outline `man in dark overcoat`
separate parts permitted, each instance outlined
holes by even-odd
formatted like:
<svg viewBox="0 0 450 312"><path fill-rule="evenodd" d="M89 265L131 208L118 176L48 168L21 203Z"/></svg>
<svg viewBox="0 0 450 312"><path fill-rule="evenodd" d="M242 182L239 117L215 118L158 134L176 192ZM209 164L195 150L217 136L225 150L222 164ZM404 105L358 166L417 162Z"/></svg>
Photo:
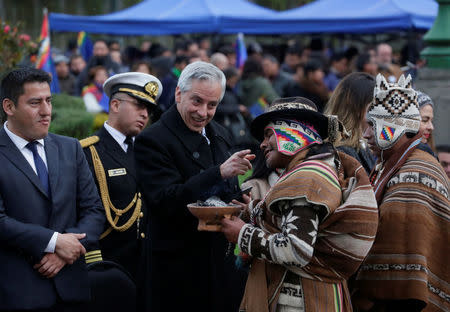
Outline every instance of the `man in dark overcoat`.
<svg viewBox="0 0 450 312"><path fill-rule="evenodd" d="M245 173L251 166L250 160L254 157L248 149L233 154L229 152L232 143L228 132L212 119L225 91L225 78L222 72L212 64L201 62L194 62L184 69L179 79L175 95L176 104L163 114L160 120L141 133L136 140L136 156L139 178L143 196L150 208L151 266L151 311L237 311L243 292L246 274L234 266L233 254L226 256L227 244L221 233L197 231L198 220L189 213L186 204L216 196L227 202L232 199L232 195L238 191L237 175Z"/></svg>

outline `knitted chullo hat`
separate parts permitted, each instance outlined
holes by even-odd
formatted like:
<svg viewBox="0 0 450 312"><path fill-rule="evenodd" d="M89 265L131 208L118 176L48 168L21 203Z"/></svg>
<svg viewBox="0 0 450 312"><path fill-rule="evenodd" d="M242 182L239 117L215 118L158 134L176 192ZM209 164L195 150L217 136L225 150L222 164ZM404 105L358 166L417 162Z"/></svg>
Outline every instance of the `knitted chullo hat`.
<svg viewBox="0 0 450 312"><path fill-rule="evenodd" d="M431 105L434 109L434 104L431 98L426 94L420 91L416 91L417 93L417 100L420 110L423 106L427 105Z"/></svg>
<svg viewBox="0 0 450 312"><path fill-rule="evenodd" d="M292 155L309 145L315 143L320 143L327 141L332 143L337 139L339 135L349 136L342 124L335 116L328 116L318 112L316 105L308 99L301 97L292 97L290 98L283 98L275 100L272 105L267 108L266 112L260 115L254 119L251 125L251 132L254 137L260 141L264 140L264 130L269 124L277 136L277 142L280 152L288 155Z"/></svg>
<svg viewBox="0 0 450 312"><path fill-rule="evenodd" d="M378 74L376 78L376 85L374 91L374 98L368 110L367 117L373 124L375 135L375 139L376 143L380 149L385 150L391 148L398 140L401 136L407 132L415 134L419 131L421 118L417 101L417 92L412 87L410 74L406 79L402 74L397 83L388 83L382 75Z"/></svg>

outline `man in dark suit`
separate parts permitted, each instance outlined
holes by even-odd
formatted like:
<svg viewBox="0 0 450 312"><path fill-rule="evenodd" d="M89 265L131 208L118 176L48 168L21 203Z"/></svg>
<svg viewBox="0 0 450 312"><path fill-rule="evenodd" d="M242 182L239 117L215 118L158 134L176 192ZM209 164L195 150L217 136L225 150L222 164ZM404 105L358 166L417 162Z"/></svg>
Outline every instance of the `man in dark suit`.
<svg viewBox="0 0 450 312"><path fill-rule="evenodd" d="M143 195L150 209L151 265L151 311L237 311L243 292L246 275L235 267L232 255L226 256L227 243L221 233L203 232L197 231L198 220L190 214L186 204L216 196L228 203L232 198L232 194L238 191L237 175L245 173L251 166L250 160L254 157L249 150L239 151L232 155L228 152L232 145L231 138L224 128L212 120L225 91L225 76L215 65L203 62L194 62L186 67L181 74L175 94L176 104L163 114L160 120L145 130L137 137L135 150L139 179Z"/></svg>
<svg viewBox="0 0 450 312"><path fill-rule="evenodd" d="M0 162L2 166L0 175L0 310L38 310L65 311L70 308L76 308L80 302L89 300L90 294L86 266L83 254L97 241L104 223L101 203L90 171L80 145L76 139L70 138L48 133L52 112L50 85L51 77L43 71L30 68L21 68L6 74L1 83L1 94L2 108L7 120L0 130Z"/></svg>
<svg viewBox="0 0 450 312"><path fill-rule="evenodd" d="M93 136L81 141L86 157L102 198L107 221L104 231L100 238L100 247L103 259L115 262L121 265L137 280L144 242L146 238L146 221L147 214L138 188L133 147L135 137L144 129L149 120L149 116L156 107L156 103L162 91L162 86L159 80L152 75L131 72L112 76L104 83L104 90L110 99L109 104L109 117L102 128Z"/></svg>

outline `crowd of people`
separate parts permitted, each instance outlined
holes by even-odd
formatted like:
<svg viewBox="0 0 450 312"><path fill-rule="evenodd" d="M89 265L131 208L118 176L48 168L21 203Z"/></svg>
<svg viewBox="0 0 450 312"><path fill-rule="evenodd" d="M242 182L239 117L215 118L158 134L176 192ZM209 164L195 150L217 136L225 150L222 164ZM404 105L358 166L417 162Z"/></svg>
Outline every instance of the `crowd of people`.
<svg viewBox="0 0 450 312"><path fill-rule="evenodd" d="M108 119L94 135L79 141L48 132L52 112L49 74L24 66L5 74L0 87L4 123L0 130L0 242L0 311L244 311L251 312L330 311L450 311L449 179L450 175L449 146L433 146L433 100L424 93L414 89L412 79L393 60L391 47L383 42L371 51L335 53L329 60L318 40L305 50L295 43L287 48L283 63L256 44L249 47L249 55L242 68L236 68L236 55L232 46L225 46L212 53L209 40L184 42L172 52L160 45L145 45L139 50L130 48L124 63L119 44L96 40L93 57L85 65L78 54L55 57L58 76L67 93L82 95L88 112L108 114ZM198 220L186 209L189 203L211 200L225 205L232 203L241 207L241 214L221 219L221 232L197 231ZM239 187L238 177L252 169L252 175ZM252 186L249 195L240 190Z"/></svg>

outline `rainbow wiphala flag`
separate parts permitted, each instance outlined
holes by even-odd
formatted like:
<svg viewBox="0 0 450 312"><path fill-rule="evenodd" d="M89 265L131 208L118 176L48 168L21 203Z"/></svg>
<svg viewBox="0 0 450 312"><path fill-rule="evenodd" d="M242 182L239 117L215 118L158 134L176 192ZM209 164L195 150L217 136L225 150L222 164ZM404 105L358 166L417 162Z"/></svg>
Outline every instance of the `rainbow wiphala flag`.
<svg viewBox="0 0 450 312"><path fill-rule="evenodd" d="M235 45L236 57L236 68L241 69L243 68L244 64L247 59L247 52L246 47L244 41L244 37L243 33L239 33L237 37Z"/></svg>
<svg viewBox="0 0 450 312"><path fill-rule="evenodd" d="M91 40L89 38L86 32L82 31L78 33L77 40L77 45L78 51L82 56L85 61L88 62L91 57L93 53L93 44Z"/></svg>
<svg viewBox="0 0 450 312"><path fill-rule="evenodd" d="M249 111L253 118L255 118L265 112L265 110L268 105L268 103L264 97L260 97L254 104L249 107Z"/></svg>
<svg viewBox="0 0 450 312"><path fill-rule="evenodd" d="M385 140L389 142L393 139L395 131L395 128L386 126L383 126L383 128L380 134L380 139L381 139Z"/></svg>
<svg viewBox="0 0 450 312"><path fill-rule="evenodd" d="M36 64L36 68L43 70L50 74L52 76L52 80L50 86L52 93L58 93L60 92L58 79L51 55L50 34L50 28L48 18L47 10L44 8L44 15L43 20L40 37L40 45L37 58Z"/></svg>

